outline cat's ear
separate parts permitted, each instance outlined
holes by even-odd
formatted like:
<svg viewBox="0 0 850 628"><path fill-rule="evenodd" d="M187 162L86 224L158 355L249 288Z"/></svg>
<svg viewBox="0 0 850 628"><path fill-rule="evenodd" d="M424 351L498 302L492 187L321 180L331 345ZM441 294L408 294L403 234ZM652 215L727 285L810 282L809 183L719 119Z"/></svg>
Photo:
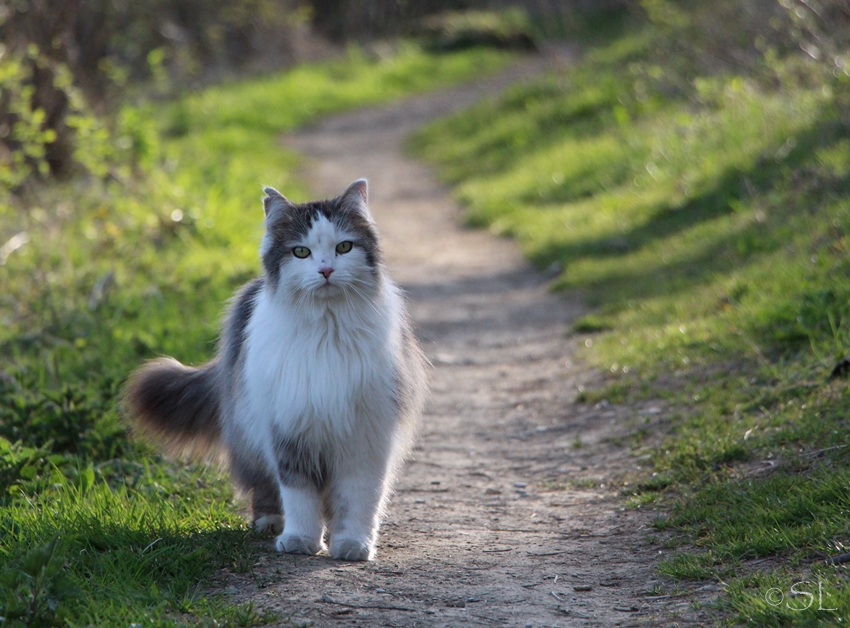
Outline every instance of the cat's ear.
<svg viewBox="0 0 850 628"><path fill-rule="evenodd" d="M267 186L263 188L267 196L263 200L264 210L266 218L269 219L276 215L278 215L282 212L286 212L294 207L293 203L287 199L279 192L275 189Z"/></svg>
<svg viewBox="0 0 850 628"><path fill-rule="evenodd" d="M341 207L343 211L347 211L359 213L370 220L372 219L368 207L368 184L366 179L359 179L351 184L346 190L341 197Z"/></svg>

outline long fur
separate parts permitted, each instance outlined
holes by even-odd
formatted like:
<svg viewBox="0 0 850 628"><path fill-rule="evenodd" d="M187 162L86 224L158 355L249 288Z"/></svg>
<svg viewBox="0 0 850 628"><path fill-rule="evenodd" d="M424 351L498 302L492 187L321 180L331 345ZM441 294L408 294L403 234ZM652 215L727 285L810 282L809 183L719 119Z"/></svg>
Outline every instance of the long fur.
<svg viewBox="0 0 850 628"><path fill-rule="evenodd" d="M229 464L236 487L251 494L255 526L282 531L275 544L279 551L309 554L322 550L327 532L333 557L362 561L374 557L378 526L398 466L410 444L425 395L425 360L414 337L401 292L390 280L383 263L377 233L366 203L366 182L361 179L335 200L295 205L269 187L264 201L266 231L260 249L265 274L241 289L228 308L216 359L199 368L188 368L169 358L151 361L130 377L124 405L143 431L158 440L168 453L212 457L218 452Z"/></svg>
<svg viewBox="0 0 850 628"><path fill-rule="evenodd" d="M220 416L221 397L217 385L217 362L212 362L200 368L187 367L170 358L161 358L149 362L134 373L127 386L124 398L125 407L134 416L141 431L159 442L171 456L186 455L194 457L207 457L215 453L218 447L221 433Z"/></svg>

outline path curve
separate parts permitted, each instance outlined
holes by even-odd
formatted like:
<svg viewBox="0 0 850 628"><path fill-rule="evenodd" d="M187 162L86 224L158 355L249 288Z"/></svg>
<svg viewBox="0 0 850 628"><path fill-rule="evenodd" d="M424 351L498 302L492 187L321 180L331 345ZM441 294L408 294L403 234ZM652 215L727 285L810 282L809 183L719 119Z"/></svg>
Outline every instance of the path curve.
<svg viewBox="0 0 850 628"><path fill-rule="evenodd" d="M656 597L658 546L648 544L650 514L626 509L608 487L574 488L576 480L603 484L635 463L615 439L633 432L639 413L655 413L655 408L594 407L573 402L579 386L591 384L592 377L574 360L574 342L567 330L584 308L577 296L556 297L548 292L545 279L524 261L513 242L459 226L459 209L428 167L404 155L403 140L413 129L544 69L550 61L535 58L487 80L391 105L334 116L284 139L308 159L304 176L318 197L331 197L360 176L370 179L370 206L378 223L392 276L408 293L416 328L434 368L429 402L414 455L404 469L380 536L377 561L369 564L349 564L322 557L281 556L268 551L249 577L232 576L230 590L237 598L309 626L611 626L667 624L686 601Z"/></svg>

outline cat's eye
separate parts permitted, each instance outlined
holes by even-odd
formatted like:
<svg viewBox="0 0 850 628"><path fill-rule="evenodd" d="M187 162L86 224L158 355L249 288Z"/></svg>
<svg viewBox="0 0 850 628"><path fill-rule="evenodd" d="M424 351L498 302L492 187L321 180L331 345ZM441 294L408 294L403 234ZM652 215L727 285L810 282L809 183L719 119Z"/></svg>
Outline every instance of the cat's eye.
<svg viewBox="0 0 850 628"><path fill-rule="evenodd" d="M352 250L353 244L351 241L344 241L337 244L336 249L337 254L346 254Z"/></svg>
<svg viewBox="0 0 850 628"><path fill-rule="evenodd" d="M303 259L308 257L311 253L310 249L306 247L302 246L297 246L292 249L292 253L296 258Z"/></svg>

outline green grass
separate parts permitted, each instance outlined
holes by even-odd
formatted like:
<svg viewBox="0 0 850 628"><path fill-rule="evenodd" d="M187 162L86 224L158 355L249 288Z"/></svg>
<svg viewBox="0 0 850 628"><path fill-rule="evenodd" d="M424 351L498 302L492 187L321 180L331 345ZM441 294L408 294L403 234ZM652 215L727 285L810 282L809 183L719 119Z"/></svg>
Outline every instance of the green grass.
<svg viewBox="0 0 850 628"><path fill-rule="evenodd" d="M279 146L279 135L326 113L385 101L494 70L510 59L507 55L482 49L435 57L403 44L391 58L370 58L355 49L337 61L297 68L284 74L216 87L167 103L127 108L118 115L114 158L90 160L94 174L60 183L30 185L23 198L0 194L0 246L17 233L21 248L0 250L0 485L0 622L4 626L245 626L287 622L287 616L259 616L251 607L230 605L210 588L214 574L249 571L268 541L258 542L247 529L226 479L209 470L163 461L144 445L131 440L117 410L121 387L128 373L145 359L168 353L190 364L211 358L222 308L237 286L259 271L258 248L262 222L261 185L275 185L293 199L305 199L305 190L292 173L298 157Z"/></svg>
<svg viewBox="0 0 850 628"><path fill-rule="evenodd" d="M454 185L470 224L514 237L539 268L563 267L554 290L581 290L594 311L573 325L587 360L609 374L608 387L580 394L580 401L662 399L669 408L669 428L653 446L636 437L635 452L652 458L652 474L628 489L633 506L662 508L658 526L672 533L681 550L661 565L662 573L681 579L717 579L724 585L722 622L801 626L846 621L850 615L844 567L823 566L825 556L842 552L849 535L850 389L846 376L829 377L835 363L850 352L850 198L850 129L845 112L850 93L847 79L797 57L766 56L749 71L708 73L680 58L662 54L671 34L647 23L618 31L569 69L515 89L503 97L433 124L413 138L412 149L437 165L443 177ZM830 610L772 605L765 598L773 587L787 592L795 582L819 580L831 591Z"/></svg>

